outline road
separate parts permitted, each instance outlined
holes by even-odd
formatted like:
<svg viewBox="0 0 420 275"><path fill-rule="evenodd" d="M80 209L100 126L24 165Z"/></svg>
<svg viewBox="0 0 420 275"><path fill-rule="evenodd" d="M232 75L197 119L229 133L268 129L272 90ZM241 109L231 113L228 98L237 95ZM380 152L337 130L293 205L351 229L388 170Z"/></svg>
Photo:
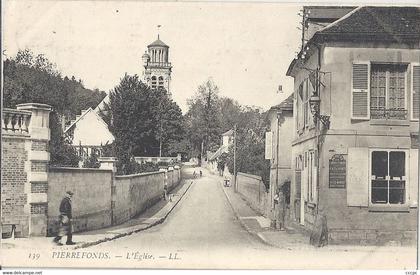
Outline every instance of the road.
<svg viewBox="0 0 420 275"><path fill-rule="evenodd" d="M113 267L174 268L276 268L315 268L319 269L342 268L348 269L355 268L413 268L415 263L415 254L410 250L403 248L396 248L399 253L389 248L378 248L374 251L357 247L353 250L342 249L332 246L324 249L299 250L295 251L283 250L266 245L245 230L236 218L223 191L219 180L214 176L206 175L199 179L195 179L193 185L168 217L165 222L150 229L126 237L111 241L86 249L88 251L112 251ZM101 263L104 268L110 263Z"/></svg>

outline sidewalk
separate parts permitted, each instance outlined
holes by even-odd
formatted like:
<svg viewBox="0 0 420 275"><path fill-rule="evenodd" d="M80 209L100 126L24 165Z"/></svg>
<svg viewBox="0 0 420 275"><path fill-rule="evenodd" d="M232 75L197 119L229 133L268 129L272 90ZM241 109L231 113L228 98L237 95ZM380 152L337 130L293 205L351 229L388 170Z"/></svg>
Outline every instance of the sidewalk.
<svg viewBox="0 0 420 275"><path fill-rule="evenodd" d="M219 180L220 180L220 184L236 216L243 227L251 234L258 238L263 242L268 245L279 248L292 250L299 249L313 249L313 247L309 245L309 238L298 232L293 230L282 231L276 230L270 227L271 221L267 217L262 216L252 209L239 193L235 192L233 186L228 187L224 187L221 178L218 176L213 176Z"/></svg>
<svg viewBox="0 0 420 275"><path fill-rule="evenodd" d="M337 245L330 245L318 248L309 244L309 236L298 230L293 227L286 226L286 231L280 231L270 227L271 221L253 210L242 196L242 195L234 191L234 186L226 187L223 186L223 179L219 176L214 174L207 170L207 171L215 180L220 182L220 185L223 190L236 217L245 229L264 243L270 246L286 250L303 251L322 251L326 252L330 251L357 252L373 252L394 253L398 251L402 253L411 252L415 252L415 247L378 246Z"/></svg>
<svg viewBox="0 0 420 275"><path fill-rule="evenodd" d="M83 248L95 245L122 237L130 235L137 232L142 231L159 224L165 220L188 190L192 184L192 180L182 180L180 184L171 192L172 196L172 202L161 200L157 203L138 216L122 224L101 229L83 232L78 232L73 234L73 240L77 244L73 246L56 246L52 241L53 237L39 237L7 239L2 239L1 242L2 249L8 249L12 248L25 249L42 248L46 249L50 248L66 250Z"/></svg>

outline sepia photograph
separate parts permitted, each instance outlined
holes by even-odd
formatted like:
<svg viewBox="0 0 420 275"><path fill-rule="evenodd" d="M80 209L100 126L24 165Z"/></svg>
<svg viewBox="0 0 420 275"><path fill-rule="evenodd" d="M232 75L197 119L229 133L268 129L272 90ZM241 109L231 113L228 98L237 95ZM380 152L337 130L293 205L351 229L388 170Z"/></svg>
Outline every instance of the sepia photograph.
<svg viewBox="0 0 420 275"><path fill-rule="evenodd" d="M333 270L414 270L418 269L420 60L420 5L384 5L294 2L116 1L2 0L1 177L1 269L88 269Z"/></svg>

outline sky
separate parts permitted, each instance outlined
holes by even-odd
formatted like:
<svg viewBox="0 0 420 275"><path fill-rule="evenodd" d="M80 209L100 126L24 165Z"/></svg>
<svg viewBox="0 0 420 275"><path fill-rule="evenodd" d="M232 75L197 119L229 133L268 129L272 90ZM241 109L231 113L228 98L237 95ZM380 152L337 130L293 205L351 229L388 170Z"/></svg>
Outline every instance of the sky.
<svg viewBox="0 0 420 275"><path fill-rule="evenodd" d="M284 75L299 46L300 32L297 28L300 20L298 13L301 7L295 4L268 3L173 2L97 1L8 1L3 2L3 39L4 57L13 57L19 49L29 48L36 54L45 54L48 59L56 64L62 75L74 76L81 79L87 88L97 88L107 92L117 85L124 73L141 75L143 71L141 57L148 45L157 38L157 24L162 26L159 31L161 40L169 46L169 61L173 64L171 86L172 96L185 113L188 109L187 99L193 96L200 84L211 78L219 88L221 96L231 97L243 105L258 106L266 110L284 100L293 91L293 79ZM282 85L283 93L277 93L278 85Z"/></svg>

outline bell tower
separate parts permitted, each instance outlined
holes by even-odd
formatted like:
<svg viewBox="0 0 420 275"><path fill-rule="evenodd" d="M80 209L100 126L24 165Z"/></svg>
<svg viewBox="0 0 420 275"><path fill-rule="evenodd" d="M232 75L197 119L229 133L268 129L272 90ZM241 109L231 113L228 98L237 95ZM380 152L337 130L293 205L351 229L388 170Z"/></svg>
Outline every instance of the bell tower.
<svg viewBox="0 0 420 275"><path fill-rule="evenodd" d="M170 95L170 85L172 65L169 61L169 46L160 40L159 33L157 40L147 46L147 51L143 54L142 58L144 69L143 75L143 79L146 84L153 89L162 88L166 89Z"/></svg>

